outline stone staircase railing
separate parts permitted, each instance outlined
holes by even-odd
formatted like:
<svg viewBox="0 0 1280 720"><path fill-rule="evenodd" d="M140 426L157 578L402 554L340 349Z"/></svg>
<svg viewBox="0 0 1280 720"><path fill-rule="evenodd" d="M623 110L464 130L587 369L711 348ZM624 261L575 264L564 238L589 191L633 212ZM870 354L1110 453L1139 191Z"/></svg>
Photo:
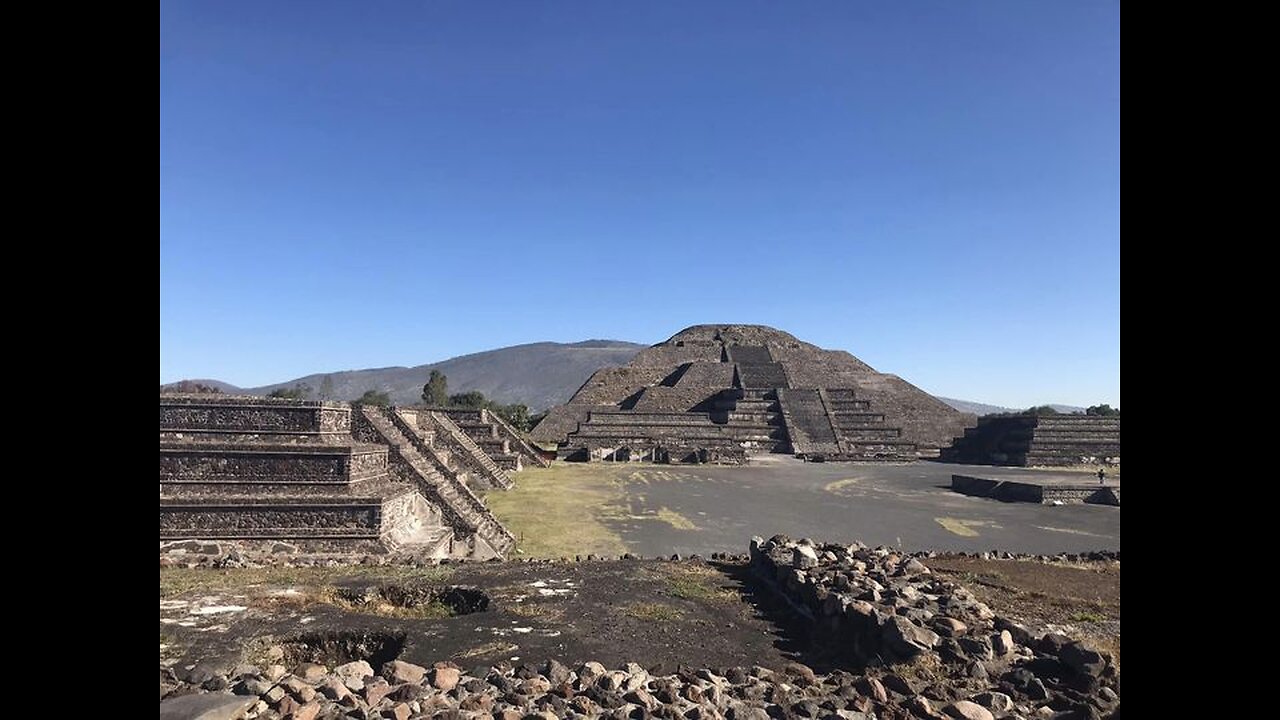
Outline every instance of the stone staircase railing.
<svg viewBox="0 0 1280 720"><path fill-rule="evenodd" d="M531 463L540 467L550 467L551 461L544 457L540 450L532 446L524 436L500 416L492 411L486 410L482 416L497 427L499 435L511 441L513 448Z"/></svg>
<svg viewBox="0 0 1280 720"><path fill-rule="evenodd" d="M432 411L419 412L419 417L426 417L436 431L436 440L440 442L463 463L471 467L479 478L486 479L494 488L507 489L513 487L513 482L504 470L497 465L475 442L443 413Z"/></svg>
<svg viewBox="0 0 1280 720"><path fill-rule="evenodd" d="M452 452L434 447L434 439L426 437L420 430L412 425L397 409L392 411L388 417L402 433L425 458L429 460L438 472L452 481L466 485L468 479L465 472L461 472L455 467L456 463Z"/></svg>
<svg viewBox="0 0 1280 720"><path fill-rule="evenodd" d="M360 405L360 415L380 437L382 443L392 447L391 455L407 465L414 473L420 490L432 501L438 503L447 521L454 521L486 542L500 555L505 556L515 546L515 539L475 494L455 477L444 476L420 453L413 440L413 434L406 434L397 423L398 416L394 409Z"/></svg>

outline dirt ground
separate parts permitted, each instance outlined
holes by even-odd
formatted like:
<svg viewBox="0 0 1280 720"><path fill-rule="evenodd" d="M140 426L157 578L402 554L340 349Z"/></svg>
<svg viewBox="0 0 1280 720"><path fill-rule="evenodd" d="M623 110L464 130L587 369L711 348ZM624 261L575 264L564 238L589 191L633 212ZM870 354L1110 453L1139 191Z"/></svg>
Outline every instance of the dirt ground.
<svg viewBox="0 0 1280 720"><path fill-rule="evenodd" d="M752 535L768 537L776 533L898 547L905 550L968 551L1002 550L1043 554L1120 549L1120 508L1091 505L1054 506L967 497L949 489L953 473L1038 481L1077 480L1082 474L922 462L903 464L873 463L807 463L785 456L761 456L744 467L655 465L640 463L556 463L553 467L528 469L515 475L514 490L486 492L485 502L518 539L517 557L571 557L590 553L617 556L627 551L640 556L743 553Z"/></svg>
<svg viewBox="0 0 1280 720"><path fill-rule="evenodd" d="M468 668L521 658L539 661L554 657L568 663L594 659L614 668L632 660L648 668L713 667L760 664L777 667L796 655L800 647L772 598L757 598L747 583L744 564L613 561L573 563L500 563L430 568L267 569L221 570L187 569L161 571L161 662L184 665L199 661L230 666L242 660L262 662L272 646L284 647L290 661L315 660L334 664L361 657L385 660L395 657L425 665L447 658ZM340 599L343 588L384 585L406 586L416 584L475 587L488 595L489 606L481 612L449 616L430 607L415 611L373 606L360 607Z"/></svg>
<svg viewBox="0 0 1280 720"><path fill-rule="evenodd" d="M758 588L741 562L613 561L572 563L493 563L432 568L370 567L226 569L162 569L160 577L160 656L162 666L189 666L197 662L228 668L242 661L261 663L316 661L332 665L360 658L377 664L396 657L423 665L448 658L465 667L485 667L503 660L539 662L553 657L569 664L595 659L613 668L632 661L669 673L680 666L720 668L756 665L775 668L795 659L819 670L827 669L825 657L809 652L805 628L770 592ZM1075 626L1119 651L1119 565L1095 568L944 557L927 563L963 583L998 611L1025 621ZM486 607L450 608L434 601L413 608L351 599L368 597L370 588L415 588L474 588L488 601Z"/></svg>
<svg viewBox="0 0 1280 720"><path fill-rule="evenodd" d="M1029 625L1068 629L1068 634L1088 639L1101 649L1112 652L1118 666L1120 662L1120 562L1095 562L1075 564L1009 560L991 560L954 556L939 556L925 561L931 569L968 587L980 599L997 612Z"/></svg>

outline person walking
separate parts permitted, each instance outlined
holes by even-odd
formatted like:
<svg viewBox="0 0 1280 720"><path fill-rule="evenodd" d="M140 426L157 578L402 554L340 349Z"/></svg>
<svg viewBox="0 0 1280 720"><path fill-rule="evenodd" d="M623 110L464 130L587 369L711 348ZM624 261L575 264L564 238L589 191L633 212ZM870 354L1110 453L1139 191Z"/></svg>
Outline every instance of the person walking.
<svg viewBox="0 0 1280 720"><path fill-rule="evenodd" d="M1105 484L1105 474L1106 476L1105 468L1100 467L1097 473L1100 485Z"/></svg>

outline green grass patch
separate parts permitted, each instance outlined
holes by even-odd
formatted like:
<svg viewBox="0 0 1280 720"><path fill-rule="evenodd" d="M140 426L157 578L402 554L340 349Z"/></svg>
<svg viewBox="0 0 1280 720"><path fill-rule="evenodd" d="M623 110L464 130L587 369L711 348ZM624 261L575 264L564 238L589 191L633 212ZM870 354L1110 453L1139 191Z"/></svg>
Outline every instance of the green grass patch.
<svg viewBox="0 0 1280 720"><path fill-rule="evenodd" d="M515 488L505 491L490 491L483 494L486 504L519 541L518 547L525 556L545 558L571 557L579 554L620 555L628 550L619 535L605 523L624 501L625 473L633 471L624 464L615 467L594 463L557 463L549 468L530 468L518 474Z"/></svg>
<svg viewBox="0 0 1280 720"><path fill-rule="evenodd" d="M709 568L697 566L670 566L663 569L666 593L676 598L714 603L736 601L739 596L735 591L721 587L720 583L724 581L724 576Z"/></svg>
<svg viewBox="0 0 1280 720"><path fill-rule="evenodd" d="M1086 622L1093 623L1106 621L1107 617L1100 613L1088 611L1079 611L1072 614L1069 618L1074 622Z"/></svg>
<svg viewBox="0 0 1280 720"><path fill-rule="evenodd" d="M623 611L629 616L640 620L664 622L677 620L683 616L683 612L676 608L658 603L638 603L624 606Z"/></svg>

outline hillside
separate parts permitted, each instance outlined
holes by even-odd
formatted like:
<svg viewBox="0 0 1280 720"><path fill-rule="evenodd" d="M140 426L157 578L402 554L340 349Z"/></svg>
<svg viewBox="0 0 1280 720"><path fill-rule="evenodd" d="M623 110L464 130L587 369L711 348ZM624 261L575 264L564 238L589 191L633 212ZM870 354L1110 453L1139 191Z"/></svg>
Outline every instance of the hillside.
<svg viewBox="0 0 1280 720"><path fill-rule="evenodd" d="M603 367L626 364L645 345L609 340L590 340L571 344L544 342L513 346L452 358L441 362L413 367L391 367L308 375L281 383L243 390L252 394L266 394L278 388L291 387L298 383L308 384L318 394L326 376L332 379L333 399L354 400L370 389L388 392L395 404L408 404L419 401L422 389L432 370L439 370L447 376L450 393L477 391L501 403L525 403L536 413L566 401L592 373Z"/></svg>
<svg viewBox="0 0 1280 720"><path fill-rule="evenodd" d="M432 369L438 369L448 377L450 393L478 391L501 403L525 403L535 413L566 402L592 373L603 367L626 365L646 345L614 340L589 340L575 343L544 342L513 346L451 358L440 362L413 367L389 367L313 374L274 384L245 389L216 379L202 379L183 381L215 387L226 393L265 394L300 383L310 385L316 398L326 376L332 379L333 386L332 400L352 400L371 389L388 392L396 404L416 403ZM940 397L941 401L960 411L983 415L1019 410L970 401ZM1053 405L1059 412L1083 412L1083 408L1064 405ZM179 383L160 386L162 390L171 389Z"/></svg>

